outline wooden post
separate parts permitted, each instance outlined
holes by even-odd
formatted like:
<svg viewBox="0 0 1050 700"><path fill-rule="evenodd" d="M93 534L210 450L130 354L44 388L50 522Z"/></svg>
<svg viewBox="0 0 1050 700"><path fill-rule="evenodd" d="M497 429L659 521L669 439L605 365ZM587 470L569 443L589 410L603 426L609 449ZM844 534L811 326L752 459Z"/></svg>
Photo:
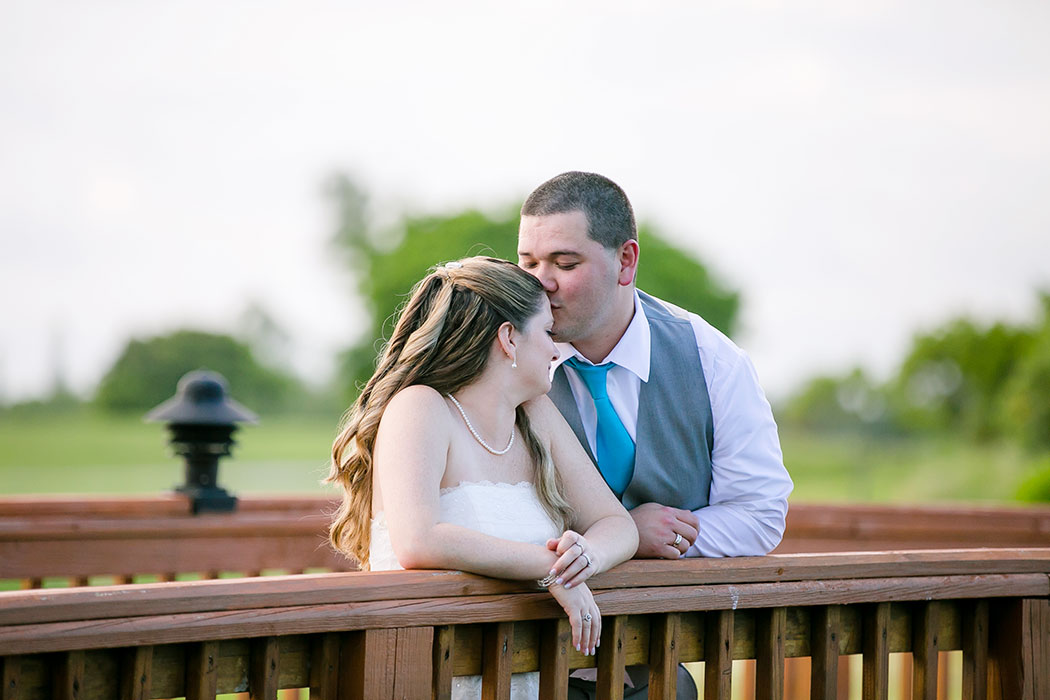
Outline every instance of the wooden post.
<svg viewBox="0 0 1050 700"><path fill-rule="evenodd" d="M2 665L2 686L0 686L0 700L20 700L21 696L21 657L12 655L4 657L0 660L0 665Z"/></svg>
<svg viewBox="0 0 1050 700"><path fill-rule="evenodd" d="M311 700L337 700L338 694L339 668L339 655L340 641L338 635L331 633L314 636L312 640L309 695Z"/></svg>
<svg viewBox="0 0 1050 700"><path fill-rule="evenodd" d="M514 636L513 622L501 622L486 625L483 633L482 666L482 700L509 700L512 669Z"/></svg>
<svg viewBox="0 0 1050 700"><path fill-rule="evenodd" d="M963 607L962 636L963 655L962 696L963 700L985 700L988 696L988 645L989 605L987 600L977 600Z"/></svg>
<svg viewBox="0 0 1050 700"><path fill-rule="evenodd" d="M622 700L624 693L625 648L625 636L627 624L627 616L622 616L603 617L603 644L597 649L597 667L598 673L596 691L598 697L611 700Z"/></svg>
<svg viewBox="0 0 1050 700"><path fill-rule="evenodd" d="M681 624L680 614L675 613L651 616L649 663L650 669L648 697L652 700L674 700L676 692L679 653L678 649Z"/></svg>
<svg viewBox="0 0 1050 700"><path fill-rule="evenodd" d="M339 666L339 699L348 698L352 700L388 700L392 699L394 665L396 654L397 629L373 629L346 636L341 650Z"/></svg>
<svg viewBox="0 0 1050 700"><path fill-rule="evenodd" d="M432 669L434 641L433 627L398 627L395 657L393 693L395 698L426 698L432 694Z"/></svg>
<svg viewBox="0 0 1050 700"><path fill-rule="evenodd" d="M121 700L151 700L153 646L130 647L124 651L121 664L120 696Z"/></svg>
<svg viewBox="0 0 1050 700"><path fill-rule="evenodd" d="M862 694L863 700L887 700L889 684L889 637L890 603L878 603L867 608L864 615L863 630L863 663Z"/></svg>
<svg viewBox="0 0 1050 700"><path fill-rule="evenodd" d="M1050 698L1050 599L1025 599L1023 603L1025 618L1023 633L1029 642L1023 646L1025 678L1031 678L1032 696L1036 698Z"/></svg>
<svg viewBox="0 0 1050 700"><path fill-rule="evenodd" d="M189 644L187 650L185 684L186 700L214 700L216 695L218 674L218 655L219 643L214 641Z"/></svg>
<svg viewBox="0 0 1050 700"><path fill-rule="evenodd" d="M568 660L571 641L571 626L566 616L560 617L542 622L540 649L540 682L539 697L552 700L567 700L568 692L569 664Z"/></svg>
<svg viewBox="0 0 1050 700"><path fill-rule="evenodd" d="M249 688L250 700L277 700L278 683L280 670L279 643L277 637L266 637L253 640L251 645L250 658Z"/></svg>
<svg viewBox="0 0 1050 700"><path fill-rule="evenodd" d="M733 627L734 615L732 610L711 611L705 614L705 683L704 700L730 700L732 692L732 654L734 626Z"/></svg>
<svg viewBox="0 0 1050 700"><path fill-rule="evenodd" d="M450 625L444 625L435 628L432 661L433 686L432 691L432 700L451 700L451 691L453 675L453 660L452 655L455 643L455 627Z"/></svg>
<svg viewBox="0 0 1050 700"><path fill-rule="evenodd" d="M840 606L819 606L812 609L810 618L811 622L810 648L812 657L810 694L811 700L836 700L838 688L839 640L839 630Z"/></svg>
<svg viewBox="0 0 1050 700"><path fill-rule="evenodd" d="M61 654L53 690L53 696L55 700L80 700L84 687L84 651L72 651Z"/></svg>
<svg viewBox="0 0 1050 700"><path fill-rule="evenodd" d="M913 700L937 700L937 692L939 644L938 631L940 618L939 613L940 602L932 601L915 606L912 619L913 635L912 647L913 651Z"/></svg>
<svg viewBox="0 0 1050 700"><path fill-rule="evenodd" d="M1044 599L1014 599L996 602L991 611L989 650L990 663L989 686L989 697L998 700L1017 698L1021 700L1042 700L1050 693L1050 602Z"/></svg>
<svg viewBox="0 0 1050 700"><path fill-rule="evenodd" d="M758 611L756 617L756 700L782 700L784 693L784 633L786 625L786 608L779 607Z"/></svg>

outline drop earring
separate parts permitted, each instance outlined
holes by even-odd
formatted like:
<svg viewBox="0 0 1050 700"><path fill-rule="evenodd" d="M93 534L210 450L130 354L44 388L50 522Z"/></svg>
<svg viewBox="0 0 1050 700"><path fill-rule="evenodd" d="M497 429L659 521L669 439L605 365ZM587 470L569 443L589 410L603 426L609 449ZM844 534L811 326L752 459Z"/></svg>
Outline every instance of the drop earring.
<svg viewBox="0 0 1050 700"><path fill-rule="evenodd" d="M511 367L512 369L516 369L517 368L516 357L514 358L512 358L512 363Z"/></svg>

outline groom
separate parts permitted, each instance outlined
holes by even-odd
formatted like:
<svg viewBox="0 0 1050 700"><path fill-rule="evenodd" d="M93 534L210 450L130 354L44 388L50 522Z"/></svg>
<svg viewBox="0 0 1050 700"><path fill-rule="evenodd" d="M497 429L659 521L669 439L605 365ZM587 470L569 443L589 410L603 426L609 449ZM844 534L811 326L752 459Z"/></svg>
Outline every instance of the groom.
<svg viewBox="0 0 1050 700"><path fill-rule="evenodd" d="M748 355L700 317L637 290L634 283L640 252L632 206L622 189L603 175L568 171L536 187L522 206L518 245L519 265L542 282L550 300L554 319L553 333L561 354L552 381L551 397L606 480L635 520L640 536L637 558L721 557L767 554L781 541L792 483L783 465L776 425ZM680 698L696 689L680 672ZM631 673L638 686L647 682L647 673Z"/></svg>
<svg viewBox="0 0 1050 700"><path fill-rule="evenodd" d="M632 514L642 540L636 557L676 558L680 556L747 556L767 553L780 543L792 483L784 467L773 416L748 355L704 320L634 288L639 252L634 216L627 194L605 176L582 172L567 172L552 178L529 194L523 206L518 242L518 264L544 284L554 316L553 335L562 355L554 373L550 395L612 488Z"/></svg>
<svg viewBox="0 0 1050 700"><path fill-rule="evenodd" d="M539 279L548 293L554 317L553 334L561 352L550 394L607 481L631 513L640 532L639 558L745 556L769 553L781 540L792 483L785 469L772 413L747 354L701 318L637 290L634 283L640 253L633 210L624 192L608 178L592 173L566 172L538 186L522 205L518 247L519 265Z"/></svg>

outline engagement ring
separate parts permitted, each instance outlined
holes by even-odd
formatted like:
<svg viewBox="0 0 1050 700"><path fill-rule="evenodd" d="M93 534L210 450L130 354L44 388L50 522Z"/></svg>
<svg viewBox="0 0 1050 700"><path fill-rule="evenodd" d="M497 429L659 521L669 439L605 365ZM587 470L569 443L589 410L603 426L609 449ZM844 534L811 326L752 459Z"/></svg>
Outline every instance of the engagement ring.
<svg viewBox="0 0 1050 700"><path fill-rule="evenodd" d="M589 613L587 613L582 616L582 621L587 623L591 622L593 616Z"/></svg>

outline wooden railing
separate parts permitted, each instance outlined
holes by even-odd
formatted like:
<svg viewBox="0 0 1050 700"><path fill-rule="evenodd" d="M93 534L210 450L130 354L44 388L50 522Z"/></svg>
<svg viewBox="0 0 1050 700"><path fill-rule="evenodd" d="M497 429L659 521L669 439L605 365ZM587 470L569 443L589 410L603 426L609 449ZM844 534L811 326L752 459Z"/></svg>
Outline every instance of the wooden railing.
<svg viewBox="0 0 1050 700"><path fill-rule="evenodd" d="M355 567L327 546L326 529L337 502L323 497L241 498L237 513L194 516L185 497L171 495L146 498L53 498L32 496L0 498L0 579L19 580L22 587L35 588L51 577L72 585L143 581L145 576L167 581L190 573L207 579L225 575L255 576L262 572L298 573L311 570L348 571ZM776 553L895 550L970 547L1037 547L1050 545L1050 507L898 506L791 504L786 535Z"/></svg>
<svg viewBox="0 0 1050 700"><path fill-rule="evenodd" d="M299 573L310 570L343 571L356 569L355 565L333 551L328 544L326 530L337 503L325 497L241 497L236 513L193 515L187 498L175 494L152 497L117 498L61 497L8 497L0 499L0 579L19 580L25 588L39 588L46 578L64 579L71 585L105 582L130 583L147 576L167 582L179 575L194 574L204 578L216 578L221 575L256 576L264 572Z"/></svg>
<svg viewBox="0 0 1050 700"><path fill-rule="evenodd" d="M730 698L732 659L756 659L756 698L782 698L786 657L811 657L811 698L835 698L839 655L862 654L864 698L887 698L890 653L905 652L914 657L913 698L936 698L940 652L961 649L963 698L1037 699L1050 697L1050 549L1026 549L791 555L739 559L629 562L591 580L604 619L598 657L583 657L570 646L568 622L547 593L528 586L452 572L343 573L9 592L0 594L0 648L3 700L123 698L212 698L218 693L247 691L253 699L274 700L280 688L310 688L310 698L449 698L453 675L481 674L485 697L507 698L511 673L539 670L542 698L563 698L570 670L596 665L600 698L621 698L624 665L648 663L652 698L673 698L677 662L705 661L705 700Z"/></svg>

